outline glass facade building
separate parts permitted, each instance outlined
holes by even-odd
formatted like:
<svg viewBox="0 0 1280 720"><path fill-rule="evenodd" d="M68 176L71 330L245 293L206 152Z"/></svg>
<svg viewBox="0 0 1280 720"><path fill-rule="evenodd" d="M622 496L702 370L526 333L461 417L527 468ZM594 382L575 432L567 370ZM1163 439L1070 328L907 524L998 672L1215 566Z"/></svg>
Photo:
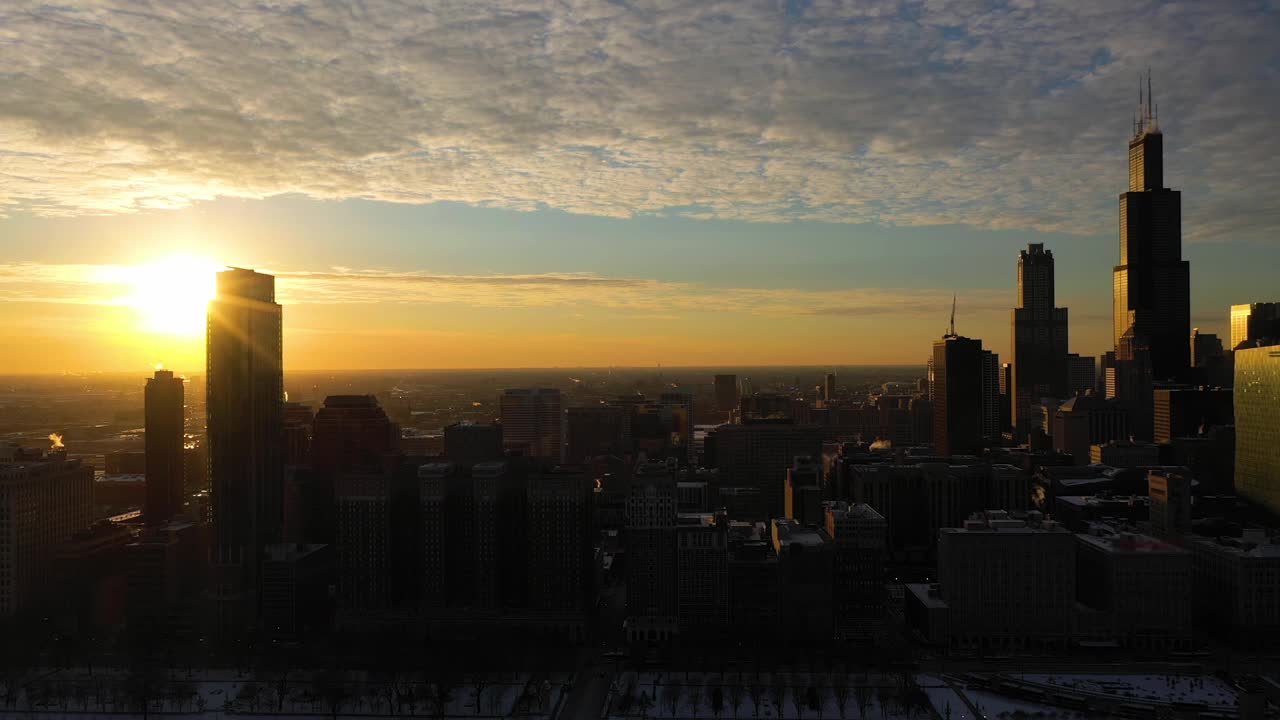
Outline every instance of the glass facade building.
<svg viewBox="0 0 1280 720"><path fill-rule="evenodd" d="M1280 345L1236 350L1235 358L1236 492L1280 514Z"/></svg>

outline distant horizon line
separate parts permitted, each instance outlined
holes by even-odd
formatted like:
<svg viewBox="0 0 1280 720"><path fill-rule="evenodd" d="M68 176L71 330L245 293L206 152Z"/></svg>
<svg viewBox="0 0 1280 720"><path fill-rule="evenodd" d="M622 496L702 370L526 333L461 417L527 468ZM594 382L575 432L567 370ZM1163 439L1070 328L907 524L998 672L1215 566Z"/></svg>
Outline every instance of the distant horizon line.
<svg viewBox="0 0 1280 720"><path fill-rule="evenodd" d="M473 372L575 370L715 370L720 369L743 370L772 369L823 369L900 368L925 367L924 363L896 363L892 364L851 364L829 365L789 364L755 365L683 365L639 366L623 365L601 366L567 366L485 367L450 367L312 369L296 370L284 370L285 374L363 373L418 372ZM43 378L85 376L132 375L134 370L103 370L99 371L76 371L25 373L0 373L0 378L39 377ZM162 369L189 375L205 375L204 371L192 373L182 369L169 367L159 368L151 367L151 371Z"/></svg>

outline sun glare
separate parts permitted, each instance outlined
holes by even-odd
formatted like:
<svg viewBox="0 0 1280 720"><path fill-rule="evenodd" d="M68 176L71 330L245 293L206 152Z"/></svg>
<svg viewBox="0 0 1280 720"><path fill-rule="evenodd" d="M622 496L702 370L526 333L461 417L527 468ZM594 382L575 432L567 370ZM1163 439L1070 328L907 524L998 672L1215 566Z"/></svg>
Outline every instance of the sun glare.
<svg viewBox="0 0 1280 720"><path fill-rule="evenodd" d="M215 296L215 274L222 266L205 258L176 256L129 268L126 282L130 289L128 295L122 299L123 304L133 308L138 314L141 328L149 332L182 336L196 336L204 334L207 302Z"/></svg>

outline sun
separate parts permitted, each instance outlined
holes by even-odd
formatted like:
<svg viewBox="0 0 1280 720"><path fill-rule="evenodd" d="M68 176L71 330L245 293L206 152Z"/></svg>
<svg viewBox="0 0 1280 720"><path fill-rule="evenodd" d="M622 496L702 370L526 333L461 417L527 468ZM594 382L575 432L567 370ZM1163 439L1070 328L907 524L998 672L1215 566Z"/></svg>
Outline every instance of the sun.
<svg viewBox="0 0 1280 720"><path fill-rule="evenodd" d="M186 256L173 256L127 269L125 281L129 291L121 302L137 311L141 330L153 333L189 337L203 335L205 328L207 302L215 295L215 274L223 266L205 258Z"/></svg>

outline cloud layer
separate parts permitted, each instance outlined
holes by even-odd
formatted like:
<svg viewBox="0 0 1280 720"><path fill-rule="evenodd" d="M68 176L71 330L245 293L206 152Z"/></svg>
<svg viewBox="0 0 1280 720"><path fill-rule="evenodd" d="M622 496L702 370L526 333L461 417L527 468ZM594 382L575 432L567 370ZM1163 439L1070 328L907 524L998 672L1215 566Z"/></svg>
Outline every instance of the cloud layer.
<svg viewBox="0 0 1280 720"><path fill-rule="evenodd" d="M951 303L952 292L938 289L871 288L827 290L796 288L716 288L699 284L575 273L456 275L338 268L320 271L275 271L278 298L283 304L328 305L374 304L455 305L478 308L603 308L637 315L660 316L691 312L720 313L724 312L774 316L940 316ZM0 303L10 302L94 305L120 305L129 292L130 266L77 264L0 263ZM973 290L965 293L965 312L1008 312L1006 291Z"/></svg>
<svg viewBox="0 0 1280 720"><path fill-rule="evenodd" d="M1274 164L1280 34L1274 1L1209 3L863 0L857 3L555 0L309 3L90 0L66 6L19 0L0 10L0 207L53 215L180 206L219 195L257 197L293 192L324 198L362 197L401 202L449 201L616 216L654 213L770 221L795 219L1111 232L1125 176L1124 146L1140 68L1153 67L1168 141L1168 183L1186 190L1187 235L1206 240L1275 237L1280 221Z"/></svg>

